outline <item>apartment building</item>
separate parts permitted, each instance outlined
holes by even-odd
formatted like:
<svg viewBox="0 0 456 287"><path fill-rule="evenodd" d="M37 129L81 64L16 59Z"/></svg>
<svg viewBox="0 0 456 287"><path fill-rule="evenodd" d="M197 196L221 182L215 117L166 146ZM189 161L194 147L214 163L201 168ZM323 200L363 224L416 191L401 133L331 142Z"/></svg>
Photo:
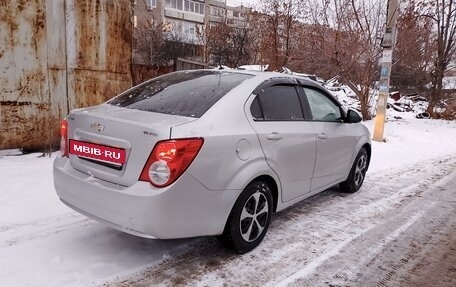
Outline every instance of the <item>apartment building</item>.
<svg viewBox="0 0 456 287"><path fill-rule="evenodd" d="M244 27L249 13L252 10L243 6L233 7L227 6L226 0L134 0L134 32L140 29L154 25L163 25L163 29L171 33L176 41L183 43L179 57L184 57L204 61L203 32L205 27L212 27L218 24L225 23L232 26L240 26ZM133 62L136 64L144 64L143 60L138 56L138 52L133 46Z"/></svg>
<svg viewBox="0 0 456 287"><path fill-rule="evenodd" d="M169 31L176 34L184 41L188 43L198 43L198 34L202 31L204 26L212 26L216 24L225 22L229 25L234 26L245 26L251 9L244 6L231 7L226 4L226 0L135 0L135 15L134 17L135 27L143 27L148 24L153 23L165 23Z"/></svg>
<svg viewBox="0 0 456 287"><path fill-rule="evenodd" d="M134 24L136 28L143 27L155 23L161 23L165 24L165 29L174 34L180 41L191 44L198 44L198 33L202 30L205 23L205 18L206 4L204 0L135 0L135 9Z"/></svg>
<svg viewBox="0 0 456 287"><path fill-rule="evenodd" d="M206 0L206 19L205 23L207 27L211 27L219 23L224 23L222 22L226 21L227 9L226 0Z"/></svg>
<svg viewBox="0 0 456 287"><path fill-rule="evenodd" d="M247 27L248 25L248 18L250 14L252 11L252 9L244 6L238 6L234 7L228 6L226 8L226 20L228 25L238 27Z"/></svg>

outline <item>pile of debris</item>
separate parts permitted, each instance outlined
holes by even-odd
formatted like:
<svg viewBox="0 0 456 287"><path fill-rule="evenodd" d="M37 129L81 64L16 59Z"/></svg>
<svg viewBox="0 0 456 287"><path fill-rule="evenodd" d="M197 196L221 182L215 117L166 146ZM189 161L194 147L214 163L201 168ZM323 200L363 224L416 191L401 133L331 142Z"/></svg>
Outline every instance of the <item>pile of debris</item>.
<svg viewBox="0 0 456 287"><path fill-rule="evenodd" d="M428 100L424 97L416 93L411 94L403 96L401 96L400 92L392 92L389 97L387 107L399 112L412 112L416 114L416 118L423 119L429 119L431 116L426 111L428 107Z"/></svg>
<svg viewBox="0 0 456 287"><path fill-rule="evenodd" d="M413 112L418 114L425 112L428 106L428 102L426 98L415 93L403 96L398 92L391 92L388 102L388 108L391 108L399 112Z"/></svg>

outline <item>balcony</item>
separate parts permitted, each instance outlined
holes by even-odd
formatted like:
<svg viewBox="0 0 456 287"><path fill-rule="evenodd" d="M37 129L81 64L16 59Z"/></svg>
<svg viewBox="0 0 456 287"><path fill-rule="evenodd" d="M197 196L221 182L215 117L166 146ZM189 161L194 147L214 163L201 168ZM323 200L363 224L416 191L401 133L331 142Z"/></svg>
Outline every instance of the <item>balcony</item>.
<svg viewBox="0 0 456 287"><path fill-rule="evenodd" d="M165 8L165 17L167 17L184 20L194 22L200 23L204 23L204 15L195 13L178 10L170 8Z"/></svg>

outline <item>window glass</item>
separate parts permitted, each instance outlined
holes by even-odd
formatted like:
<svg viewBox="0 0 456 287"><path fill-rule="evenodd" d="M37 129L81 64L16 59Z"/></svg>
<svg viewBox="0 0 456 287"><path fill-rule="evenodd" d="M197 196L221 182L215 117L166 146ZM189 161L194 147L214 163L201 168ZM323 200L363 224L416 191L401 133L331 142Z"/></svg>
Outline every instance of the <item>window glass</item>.
<svg viewBox="0 0 456 287"><path fill-rule="evenodd" d="M176 72L155 78L137 86L131 90L118 96L107 102L108 104L116 106L146 111L191 117L200 117L222 97L245 80L253 76L245 74L201 70L199 71L192 71Z"/></svg>
<svg viewBox="0 0 456 287"><path fill-rule="evenodd" d="M263 112L263 116L265 120L295 120L304 119L303 114L300 102L295 87L291 86L274 86L269 88L259 96L261 106Z"/></svg>
<svg viewBox="0 0 456 287"><path fill-rule="evenodd" d="M181 0L166 0L165 5L166 3L166 7L174 8L175 9L183 10L183 1Z"/></svg>
<svg viewBox="0 0 456 287"><path fill-rule="evenodd" d="M250 110L251 110L251 113L254 119L263 119L263 117L260 105L258 98L259 97L255 97L254 101L252 102Z"/></svg>
<svg viewBox="0 0 456 287"><path fill-rule="evenodd" d="M184 7L185 11L197 13L202 14L204 14L204 3L195 2L187 0L185 0L184 4L186 5Z"/></svg>
<svg viewBox="0 0 456 287"><path fill-rule="evenodd" d="M341 117L340 107L332 101L324 94L316 90L308 88L304 88L305 93L312 113L312 119L318 121L340 121Z"/></svg>

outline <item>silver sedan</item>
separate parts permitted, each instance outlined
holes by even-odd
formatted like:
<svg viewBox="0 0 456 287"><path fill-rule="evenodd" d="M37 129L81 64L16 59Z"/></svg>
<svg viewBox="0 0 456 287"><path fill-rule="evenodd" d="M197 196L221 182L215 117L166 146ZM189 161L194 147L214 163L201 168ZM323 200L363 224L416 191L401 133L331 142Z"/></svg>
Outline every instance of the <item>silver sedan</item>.
<svg viewBox="0 0 456 287"><path fill-rule="evenodd" d="M260 244L268 229L272 214L337 184L346 192L355 192L361 187L368 167L371 154L370 136L356 111L346 111L334 97L316 82L305 78L274 73L234 71L199 70L176 72L152 79L130 89L101 105L72 111L61 124L61 153L54 161L54 184L58 195L65 204L79 212L119 230L142 237L162 239L218 235L221 241L238 253L248 252Z"/></svg>

